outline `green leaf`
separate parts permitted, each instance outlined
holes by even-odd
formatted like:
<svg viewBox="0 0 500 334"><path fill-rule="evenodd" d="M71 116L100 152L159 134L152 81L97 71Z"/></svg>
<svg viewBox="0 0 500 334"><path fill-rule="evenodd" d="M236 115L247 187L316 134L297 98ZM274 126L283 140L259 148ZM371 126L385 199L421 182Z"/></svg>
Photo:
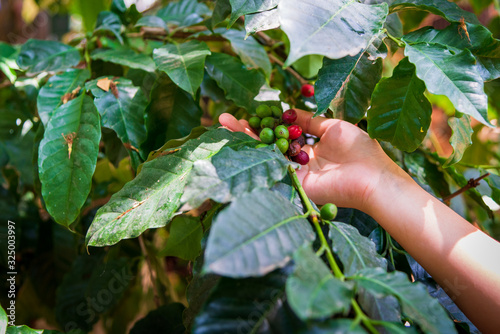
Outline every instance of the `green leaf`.
<svg viewBox="0 0 500 334"><path fill-rule="evenodd" d="M280 26L278 12L278 8L274 8L269 10L257 13L245 15L245 26L246 36L248 36L259 31L263 31L277 28Z"/></svg>
<svg viewBox="0 0 500 334"><path fill-rule="evenodd" d="M281 196L267 189L257 188L236 198L227 208L220 212L214 220L208 240L205 255L204 271L232 277L262 276L277 268L282 267L289 261L292 254L298 247L311 242L314 238L314 234L307 220L299 216L299 213L295 207Z"/></svg>
<svg viewBox="0 0 500 334"><path fill-rule="evenodd" d="M386 260L379 255L376 250L375 245L370 239L361 235L355 227L339 222L333 222L330 226L329 238L332 240L332 249L340 259L344 267L344 273L348 276L353 274L359 270L365 268L373 268L380 267L385 269L387 266Z"/></svg>
<svg viewBox="0 0 500 334"><path fill-rule="evenodd" d="M229 0L216 0L215 6L213 10L212 15L210 22L210 26L212 30L220 23L224 21L231 12L231 6L229 2Z"/></svg>
<svg viewBox="0 0 500 334"><path fill-rule="evenodd" d="M38 165L42 190L42 194L47 210L57 223L67 227L78 217L81 208L85 202L90 191L92 183L92 177L96 164L101 134L99 116L91 98L82 93L80 96L59 107L49 121L45 130L44 137L40 144Z"/></svg>
<svg viewBox="0 0 500 334"><path fill-rule="evenodd" d="M470 118L468 115L461 115L458 117L456 116L449 119L448 124L453 132L451 137L450 142L453 148L453 152L446 162L443 166L444 167L454 164L461 160L463 155L465 151L472 143L472 137L473 131Z"/></svg>
<svg viewBox="0 0 500 334"><path fill-rule="evenodd" d="M8 318L6 312L0 304L0 334L5 334L8 324ZM11 307L9 304L7 307Z"/></svg>
<svg viewBox="0 0 500 334"><path fill-rule="evenodd" d="M351 304L351 299L354 294L350 286L334 277L323 261L316 255L310 247L301 247L294 253L293 258L295 265L294 273L287 279L286 288L286 293L289 304L299 318L303 320L312 319L318 319L330 317L339 313L345 314L349 311Z"/></svg>
<svg viewBox="0 0 500 334"><path fill-rule="evenodd" d="M377 34L383 27L388 10L387 4L373 5L367 5L351 0L341 0L334 2L327 0L322 0L311 2L305 2L301 0L289 0L280 4L278 8L282 30L286 33L290 41L290 52L284 66L292 65L297 59L309 54L320 54L332 59L338 59L347 56L355 56L368 45L373 36Z"/></svg>
<svg viewBox="0 0 500 334"><path fill-rule="evenodd" d="M193 129L199 126L202 112L199 106L193 98L193 97L173 83L165 74L158 78L154 85L150 95L150 102L146 110L146 117L147 139L143 144L141 148L145 154L160 147L166 142L172 139L181 138L188 135Z"/></svg>
<svg viewBox="0 0 500 334"><path fill-rule="evenodd" d="M287 168L290 163L277 149L261 149L245 148L238 151L234 151L229 148L225 148L213 157L211 162L207 160L199 161L195 162L193 170L189 178L181 200L183 202L187 202L189 208L197 208L208 198L220 203L226 203L243 193L252 191L255 188L269 188L282 179L283 179L287 172Z"/></svg>
<svg viewBox="0 0 500 334"><path fill-rule="evenodd" d="M233 49L248 69L256 69L261 68L269 79L272 69L272 67L266 51L263 46L256 41L253 37L246 38L246 35L244 31L229 29L222 33L223 37L229 40Z"/></svg>
<svg viewBox="0 0 500 334"><path fill-rule="evenodd" d="M345 319L340 318L336 319L329 319L321 323L310 323L307 329L306 329L297 333L302 334L333 334L331 333L340 334L366 334L367 332L361 327L360 323L353 319L343 318Z"/></svg>
<svg viewBox="0 0 500 334"><path fill-rule="evenodd" d="M277 6L280 1L278 0L264 0L260 1L250 0L229 0L232 10L230 20L228 27L234 24L235 21L242 15L265 11L273 8Z"/></svg>
<svg viewBox="0 0 500 334"><path fill-rule="evenodd" d="M382 268L369 268L361 271L350 277L357 285L375 293L380 297L391 295L397 298L401 305L403 313L419 325L424 332L433 333L456 333L453 323L437 300L429 296L428 292L423 284L409 282L407 276L401 272L386 273Z"/></svg>
<svg viewBox="0 0 500 334"><path fill-rule="evenodd" d="M203 79L205 59L211 53L207 45L203 42L191 40L181 44L175 43L168 44L160 48L155 49L153 53L153 57L158 69L165 72L170 78L176 84L194 97Z"/></svg>
<svg viewBox="0 0 500 334"><path fill-rule="evenodd" d="M165 22L174 24L178 26L187 26L195 24L200 22L204 19L201 17L210 13L209 9L204 3L200 3L196 0L181 0L177 2L171 2L165 7L159 10L156 15L164 20Z"/></svg>
<svg viewBox="0 0 500 334"><path fill-rule="evenodd" d="M305 78L311 78L316 77L323 64L324 57L319 55L310 55L300 58L291 66Z"/></svg>
<svg viewBox="0 0 500 334"><path fill-rule="evenodd" d="M163 29L168 32L168 28L167 25L163 19L157 16L152 15L148 15L140 18L135 25L137 27L148 27L159 28Z"/></svg>
<svg viewBox="0 0 500 334"><path fill-rule="evenodd" d="M251 333L270 333L271 329L280 329L279 333L296 333L304 326L290 310L285 300L285 283L290 271L285 269L275 271L263 277L242 279L221 278L219 283L206 302L204 308L198 315L193 326L192 334Z"/></svg>
<svg viewBox="0 0 500 334"><path fill-rule="evenodd" d="M18 57L18 51L10 45L4 42L0 42L0 69L11 82L12 83L17 79L17 75L15 71L18 67L16 60Z"/></svg>
<svg viewBox="0 0 500 334"><path fill-rule="evenodd" d="M48 330L38 329L33 329L25 325L21 325L23 326L11 326L7 328L6 334L37 334L46 333L50 332ZM57 332L55 333L59 333L61 332Z"/></svg>
<svg viewBox="0 0 500 334"><path fill-rule="evenodd" d="M123 239L135 238L147 229L166 226L180 205L180 199L187 179L196 160L208 159L216 153L226 145L233 146L243 145L255 141L243 133L232 133L222 128L204 133L199 138L188 141L178 151L160 156L154 160L144 163L140 174L134 179L128 183L118 192L113 195L108 203L99 209L87 233L86 242L88 246L98 246L113 245Z"/></svg>
<svg viewBox="0 0 500 334"><path fill-rule="evenodd" d="M63 279L57 290L55 304L55 309L56 317L59 323L64 324L66 328L77 329L88 331L92 330L92 325L99 320L99 315L110 309L118 303L121 299L134 277L131 273L130 266L126 258L114 259L104 262L104 256L95 255L91 256L85 254L78 257L74 261L69 271L65 274Z"/></svg>
<svg viewBox="0 0 500 334"><path fill-rule="evenodd" d="M500 176L492 174L486 178L486 180L491 189L491 196L494 201L499 204L500 204Z"/></svg>
<svg viewBox="0 0 500 334"><path fill-rule="evenodd" d="M429 192L433 193L435 196L443 198L450 195L449 186L444 174L438 166L427 159L423 153L419 151L412 152L414 153L404 155L404 163L408 170L409 174L416 178L417 181L422 185L428 185L431 189L425 189Z"/></svg>
<svg viewBox="0 0 500 334"><path fill-rule="evenodd" d="M459 7L456 3L445 0L395 0L390 6L390 13L406 10L418 9L419 10L427 11L440 16L451 22L459 22L463 19L468 22L479 24L479 21L475 15Z"/></svg>
<svg viewBox="0 0 500 334"><path fill-rule="evenodd" d="M203 235L203 227L200 219L189 216L179 216L174 219L170 225L170 233L166 243L162 250L157 255L161 257L168 256L175 256L186 260L193 261L201 253L201 242Z"/></svg>
<svg viewBox="0 0 500 334"><path fill-rule="evenodd" d="M407 58L403 58L399 63L393 72L392 78L383 78L377 85L372 95L371 107L368 111L368 132L370 137L387 141L400 150L411 152L418 148L425 137L431 121L432 106L424 95L425 89L425 84L416 75L415 70L415 66L409 62Z"/></svg>
<svg viewBox="0 0 500 334"><path fill-rule="evenodd" d="M22 46L17 60L18 66L29 74L34 74L45 71L54 72L62 71L77 65L81 59L79 51L71 46L54 41L30 39Z"/></svg>
<svg viewBox="0 0 500 334"><path fill-rule="evenodd" d="M458 111L469 115L473 117L477 120L487 125L491 126L487 119L487 97L483 89L483 82L475 66L475 59L472 55L469 50L465 50L456 55L445 47L439 44L418 43L416 44L407 44L405 48L405 54L414 65L415 63L417 77L424 81L429 92L438 95L446 95L450 100Z"/></svg>
<svg viewBox="0 0 500 334"><path fill-rule="evenodd" d="M129 332L131 334L143 334L158 333L181 334L185 333L185 329L182 323L182 316L185 306L180 303L172 303L167 305L163 305L156 309L150 312L143 318L137 321Z"/></svg>
<svg viewBox="0 0 500 334"><path fill-rule="evenodd" d="M63 100L62 99L65 94L70 94L79 87L83 88L85 81L90 78L90 72L86 69L72 69L58 75L52 76L44 86L40 89L37 100L37 108L40 119L45 127L46 127L55 110L63 104Z"/></svg>
<svg viewBox="0 0 500 334"><path fill-rule="evenodd" d="M112 49L97 49L92 52L91 57L92 60L98 59L109 62L125 66L132 68L143 70L149 72L154 72L156 68L155 64L151 57L145 54L141 53L137 53L131 49L123 47L124 48Z"/></svg>
<svg viewBox="0 0 500 334"><path fill-rule="evenodd" d="M247 70L241 61L236 58L226 54L220 53L214 53L206 59L206 68L209 75L216 81L218 86L223 89L226 94L226 98L231 100L238 106L246 109L253 114L258 104L254 99L259 93L261 88L265 82L265 78L263 74L256 70Z"/></svg>
<svg viewBox="0 0 500 334"><path fill-rule="evenodd" d="M362 51L354 57L349 56L339 59L333 60L325 57L323 61L323 66L318 73L318 79L315 84L315 97L318 107L318 109L315 115L320 115L325 113L330 106L334 112L335 118L343 119L352 123L356 123L363 118L369 105L370 97L377 83L381 77L383 68L381 59L377 58L382 55L377 49L384 49L382 39L377 35L372 40L366 49Z"/></svg>
<svg viewBox="0 0 500 334"><path fill-rule="evenodd" d="M121 31L122 25L120 18L118 15L110 11L101 11L98 16L96 26L93 32L96 33L111 32L117 39L123 45L123 39L121 35Z"/></svg>
<svg viewBox="0 0 500 334"><path fill-rule="evenodd" d="M94 103L101 117L101 122L102 126L114 130L119 138L128 150L132 160L135 169L140 162L138 149L146 138L146 129L144 124L145 112L148 102L141 89L132 85L130 80L122 78L113 79L113 78L102 77L86 83L86 89L91 91L95 98ZM111 89L106 92L97 86L98 81L106 78L113 81L117 89Z"/></svg>

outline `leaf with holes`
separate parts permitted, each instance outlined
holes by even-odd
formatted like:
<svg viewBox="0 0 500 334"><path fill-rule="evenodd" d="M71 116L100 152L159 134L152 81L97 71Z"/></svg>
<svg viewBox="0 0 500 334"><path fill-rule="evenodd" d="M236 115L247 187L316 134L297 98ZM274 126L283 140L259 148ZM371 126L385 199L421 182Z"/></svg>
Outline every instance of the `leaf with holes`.
<svg viewBox="0 0 500 334"><path fill-rule="evenodd" d="M224 148L212 158L211 162L207 160L195 162L193 170L190 176L181 200L183 202L187 202L189 208L197 208L208 198L212 199L217 202L224 203L228 202L243 193L248 192L255 188L269 188L282 179L286 174L288 165L292 164L276 149L261 149L245 148L238 151L234 151L229 148Z"/></svg>
<svg viewBox="0 0 500 334"><path fill-rule="evenodd" d="M136 178L128 183L118 192L113 195L108 203L99 209L87 233L86 242L88 246L96 246L113 245L123 239L135 238L147 229L165 226L175 214L180 204L180 200L186 182L195 161L209 158L222 149L225 145L238 147L255 141L243 133L232 133L222 128L204 133L200 137L188 141L173 153L161 155L151 161L144 163L141 171Z"/></svg>
<svg viewBox="0 0 500 334"><path fill-rule="evenodd" d="M220 212L214 220L208 240L205 255L204 271L232 277L262 276L277 268L282 267L290 260L292 254L298 247L312 242L314 234L308 221L300 215L294 205L278 194L267 189L257 188L251 192L243 194L236 198L227 208Z"/></svg>
<svg viewBox="0 0 500 334"><path fill-rule="evenodd" d="M45 130L44 137L40 144L38 156L38 165L42 189L42 194L47 210L57 223L67 227L76 220L82 207L86 200L91 188L93 175L96 165L100 139L101 135L99 115L93 103L92 99L84 94L59 107L49 121Z"/></svg>
<svg viewBox="0 0 500 334"><path fill-rule="evenodd" d="M175 43L171 43L159 48L155 49L153 55L154 60L159 70L164 71L170 78L176 84L194 97L203 79L205 59L211 53L207 45L203 42L192 40L181 44Z"/></svg>
<svg viewBox="0 0 500 334"><path fill-rule="evenodd" d="M351 0L342 0L334 2L324 0L304 2L303 0L287 0L278 6L281 28L287 35L290 41L290 52L284 65L289 66L301 57L311 54L320 54L332 59L338 59L347 56L355 56L367 46L372 38L382 29L388 12L388 8L386 2L379 5L368 5Z"/></svg>

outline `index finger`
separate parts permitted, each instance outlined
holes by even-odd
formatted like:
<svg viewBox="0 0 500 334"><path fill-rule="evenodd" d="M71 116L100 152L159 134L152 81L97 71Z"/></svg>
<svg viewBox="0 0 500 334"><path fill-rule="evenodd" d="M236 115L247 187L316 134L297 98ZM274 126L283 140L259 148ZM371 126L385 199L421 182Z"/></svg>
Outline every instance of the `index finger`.
<svg viewBox="0 0 500 334"><path fill-rule="evenodd" d="M297 120L293 123L298 125L302 128L303 132L308 133L317 137L321 137L329 127L339 122L339 120L333 119L329 119L324 117L318 116L313 118L313 113L309 112L299 109L294 109L297 114Z"/></svg>

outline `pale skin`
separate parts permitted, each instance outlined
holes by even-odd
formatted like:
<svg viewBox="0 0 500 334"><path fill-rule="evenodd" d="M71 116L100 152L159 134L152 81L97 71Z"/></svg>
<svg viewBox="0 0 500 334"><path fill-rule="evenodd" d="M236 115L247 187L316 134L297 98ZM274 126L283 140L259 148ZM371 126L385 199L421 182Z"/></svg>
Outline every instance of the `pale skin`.
<svg viewBox="0 0 500 334"><path fill-rule="evenodd" d="M479 230L440 201L425 191L406 173L387 156L378 143L357 127L347 122L319 117L313 118L311 113L296 109L298 117L295 123L302 127L303 131L321 138L314 146L306 145L303 149L310 155L310 162L296 172L307 195L317 204L332 202L341 207L356 208L370 215L411 255L428 271L473 323L484 333L498 333L500 326L500 243ZM231 130L244 132L257 139L257 135L252 131L245 120L237 120L229 114L222 114L219 119L221 124Z"/></svg>

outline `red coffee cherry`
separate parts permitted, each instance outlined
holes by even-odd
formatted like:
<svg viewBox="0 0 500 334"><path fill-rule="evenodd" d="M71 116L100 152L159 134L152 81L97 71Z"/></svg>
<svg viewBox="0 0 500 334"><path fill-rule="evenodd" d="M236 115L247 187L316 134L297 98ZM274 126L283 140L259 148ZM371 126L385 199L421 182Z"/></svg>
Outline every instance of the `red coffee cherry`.
<svg viewBox="0 0 500 334"><path fill-rule="evenodd" d="M286 111L285 111L282 116L282 119L285 124L291 124L296 121L297 117L297 114L295 110L294 109L290 109Z"/></svg>
<svg viewBox="0 0 500 334"><path fill-rule="evenodd" d="M301 88L301 93L303 96L308 98L313 96L314 94L314 86L310 84L304 84Z"/></svg>
<svg viewBox="0 0 500 334"><path fill-rule="evenodd" d="M289 137L289 139L293 140L299 138L302 134L302 130L300 126L296 125L292 125L288 127Z"/></svg>
<svg viewBox="0 0 500 334"><path fill-rule="evenodd" d="M298 155L297 155L293 157L292 158L293 161L298 163L302 165L306 165L309 161L309 156L306 152L301 150Z"/></svg>

